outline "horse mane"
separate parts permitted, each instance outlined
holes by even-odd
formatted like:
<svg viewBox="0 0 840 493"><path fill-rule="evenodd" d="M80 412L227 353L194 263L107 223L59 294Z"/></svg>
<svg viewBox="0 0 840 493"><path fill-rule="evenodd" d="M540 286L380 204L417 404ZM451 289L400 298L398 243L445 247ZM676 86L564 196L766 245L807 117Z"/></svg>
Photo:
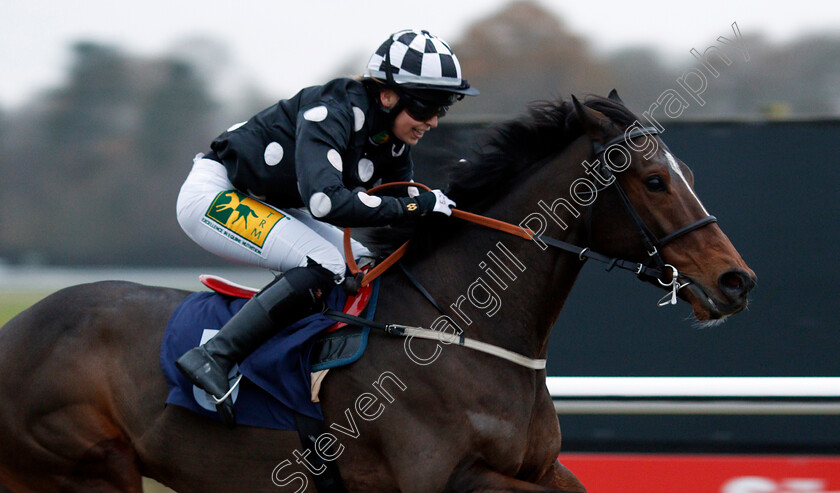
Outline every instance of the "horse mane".
<svg viewBox="0 0 840 493"><path fill-rule="evenodd" d="M535 102L524 116L492 126L478 150L475 160L461 163L449 169L449 184L446 191L448 196L457 202L459 208L476 212L483 210L510 187L519 177L549 156L558 153L584 132L574 109L571 99ZM638 119L619 101L590 94L582 104L602 113L612 121L625 128Z"/></svg>
<svg viewBox="0 0 840 493"><path fill-rule="evenodd" d="M445 193L456 202L459 209L480 213L491 205L525 175L527 171L545 162L545 158L557 154L583 133L583 128L577 116L572 100L539 101L530 105L525 115L492 126L480 137L473 159L448 166L449 182ZM412 239L412 252L428 250L436 238L447 235L451 228L464 227L459 221L450 221L435 213L420 220L420 224L391 226L384 228L374 228L368 231L356 231L360 240L378 254L389 253L408 239ZM625 128L636 121L637 117L619 101L599 96L589 95L582 104L603 114L615 123Z"/></svg>

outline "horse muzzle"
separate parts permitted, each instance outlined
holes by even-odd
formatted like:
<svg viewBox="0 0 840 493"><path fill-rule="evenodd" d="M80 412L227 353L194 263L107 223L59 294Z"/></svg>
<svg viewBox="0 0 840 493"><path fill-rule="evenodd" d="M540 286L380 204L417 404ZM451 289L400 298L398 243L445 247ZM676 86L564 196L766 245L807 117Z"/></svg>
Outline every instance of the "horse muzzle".
<svg viewBox="0 0 840 493"><path fill-rule="evenodd" d="M681 297L691 304L696 319L701 322L718 320L722 320L747 308L749 300L748 294L756 285L756 275L751 271L738 268L726 270L717 279L717 286L710 288L693 279L689 278L690 282L681 293Z"/></svg>

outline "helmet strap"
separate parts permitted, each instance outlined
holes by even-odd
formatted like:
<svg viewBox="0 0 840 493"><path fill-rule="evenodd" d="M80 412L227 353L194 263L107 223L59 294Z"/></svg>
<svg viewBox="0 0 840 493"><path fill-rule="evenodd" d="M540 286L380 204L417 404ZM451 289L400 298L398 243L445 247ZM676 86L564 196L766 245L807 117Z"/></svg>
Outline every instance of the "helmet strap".
<svg viewBox="0 0 840 493"><path fill-rule="evenodd" d="M383 106L378 93L375 100L376 107L371 134L371 141L378 145L384 144L393 138L392 131L393 125L397 117L402 110L403 104L401 99L391 108L387 108Z"/></svg>

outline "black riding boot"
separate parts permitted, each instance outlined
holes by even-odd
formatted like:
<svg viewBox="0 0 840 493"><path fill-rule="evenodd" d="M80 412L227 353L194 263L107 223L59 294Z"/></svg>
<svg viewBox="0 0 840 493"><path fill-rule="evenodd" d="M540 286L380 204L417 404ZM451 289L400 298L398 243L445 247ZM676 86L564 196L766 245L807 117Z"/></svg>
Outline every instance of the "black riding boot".
<svg viewBox="0 0 840 493"><path fill-rule="evenodd" d="M217 401L216 408L223 421L232 428L235 424L235 414L233 404L230 398L221 399L231 390L228 375L234 364L240 363L250 354L284 327L315 312L318 306L315 294L316 290L325 291L334 284L331 272L314 263L307 267L291 269L264 288L243 306L220 330L215 336L201 346L191 349L175 362L180 372L195 385L215 397Z"/></svg>

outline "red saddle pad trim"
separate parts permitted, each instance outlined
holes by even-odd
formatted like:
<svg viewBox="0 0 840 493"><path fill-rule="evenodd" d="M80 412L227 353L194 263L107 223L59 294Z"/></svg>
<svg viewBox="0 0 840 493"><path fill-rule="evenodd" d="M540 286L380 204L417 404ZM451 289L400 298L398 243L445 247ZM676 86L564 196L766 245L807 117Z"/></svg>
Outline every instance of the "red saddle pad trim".
<svg viewBox="0 0 840 493"><path fill-rule="evenodd" d="M212 290L221 294L234 297L249 299L253 297L259 290L254 288L238 284L218 276L207 274L198 275L200 282Z"/></svg>

